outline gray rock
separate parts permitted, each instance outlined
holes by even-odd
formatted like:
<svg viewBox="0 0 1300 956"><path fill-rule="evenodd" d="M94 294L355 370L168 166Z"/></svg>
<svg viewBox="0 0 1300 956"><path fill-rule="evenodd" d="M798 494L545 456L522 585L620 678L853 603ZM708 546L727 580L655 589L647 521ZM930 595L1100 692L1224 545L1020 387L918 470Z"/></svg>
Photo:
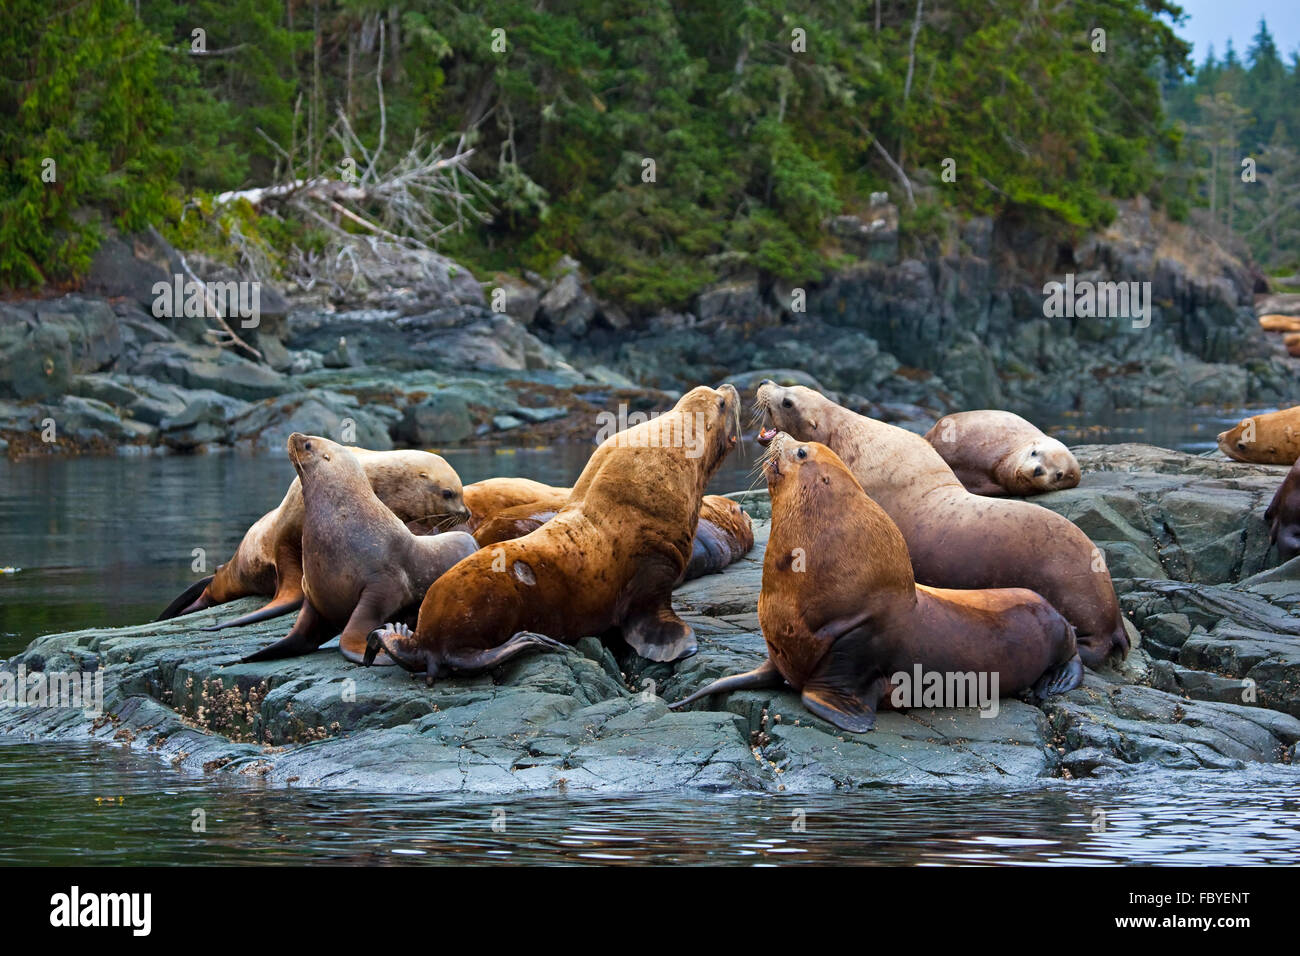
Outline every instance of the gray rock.
<svg viewBox="0 0 1300 956"><path fill-rule="evenodd" d="M467 403L462 396L453 391L442 391L434 393L419 403L407 406L397 430L397 435L401 441L414 446L429 447L461 441L473 434L474 426Z"/></svg>
<svg viewBox="0 0 1300 956"><path fill-rule="evenodd" d="M596 301L584 286L578 272L567 272L540 298L539 321L555 332L568 337L579 338L584 334L597 311Z"/></svg>
<svg viewBox="0 0 1300 956"><path fill-rule="evenodd" d="M255 404L229 421L230 441L261 452L281 453L285 449L288 436L294 432L324 436L345 445L354 445L373 450L387 450L393 447L386 416L364 406L354 397L319 388L306 392L295 392Z"/></svg>
<svg viewBox="0 0 1300 956"><path fill-rule="evenodd" d="M289 384L282 375L269 368L237 355L233 351L215 346L190 345L178 342L153 342L141 349L140 357L128 371L133 374L152 378L188 389L206 389L220 392L244 400L256 400L281 394L289 389Z"/></svg>

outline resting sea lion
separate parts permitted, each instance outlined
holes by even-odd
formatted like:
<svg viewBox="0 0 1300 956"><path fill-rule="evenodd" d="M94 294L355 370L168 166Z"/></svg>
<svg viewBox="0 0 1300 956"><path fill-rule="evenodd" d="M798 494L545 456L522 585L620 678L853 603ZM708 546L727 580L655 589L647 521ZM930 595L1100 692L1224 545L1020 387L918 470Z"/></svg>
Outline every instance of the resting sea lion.
<svg viewBox="0 0 1300 956"><path fill-rule="evenodd" d="M472 537L460 531L418 537L375 495L360 459L349 449L324 438L294 432L287 441L289 455L301 482L304 511L302 538L304 602L291 632L278 642L242 659L248 662L295 656L312 651L340 632L340 651L351 661L362 662L368 633L385 621L416 605L440 574L477 550Z"/></svg>
<svg viewBox="0 0 1300 956"><path fill-rule="evenodd" d="M482 524L504 511L520 506L529 506L544 502L557 510L568 497L570 489L554 487L528 478L506 477L496 477L472 483L463 488L464 503L470 514L466 529L473 534Z"/></svg>
<svg viewBox="0 0 1300 956"><path fill-rule="evenodd" d="M1231 429L1217 435L1218 448L1225 454L1236 461L1263 464L1293 464L1300 455L1300 405L1291 408L1247 417Z"/></svg>
<svg viewBox="0 0 1300 956"><path fill-rule="evenodd" d="M692 554L682 580L690 580L708 573L719 572L750 551L754 542L751 519L735 501L719 495L705 495L702 500L699 519L692 545ZM541 485L546 489L537 500L512 506L478 520L473 534L480 548L524 536L555 517L568 499L572 489ZM466 486L466 501L471 501L471 486Z"/></svg>
<svg viewBox="0 0 1300 956"><path fill-rule="evenodd" d="M1285 562L1300 553L1300 461L1296 461L1288 472L1271 501L1264 518L1269 524L1270 542L1276 545L1280 561Z"/></svg>
<svg viewBox="0 0 1300 956"><path fill-rule="evenodd" d="M1063 443L1047 436L1025 419L1012 413L998 410L975 410L943 416L924 437L935 448L967 490L974 494L995 497L1023 497L1077 486L1080 480L1080 469L1077 460Z"/></svg>
<svg viewBox="0 0 1300 956"><path fill-rule="evenodd" d="M1300 317L1278 314L1269 314L1259 317L1258 322L1263 330L1274 332L1300 332Z"/></svg>
<svg viewBox="0 0 1300 956"><path fill-rule="evenodd" d="M268 619L297 610L302 602L302 535L304 508L301 481L295 477L279 506L250 526L232 558L178 596L157 619L165 620L256 594L272 597L263 608L205 630L218 630ZM350 449L360 461L372 488L381 501L416 534L430 533L464 521L468 518L459 477L442 457L428 452L411 450L379 451Z"/></svg>
<svg viewBox="0 0 1300 956"><path fill-rule="evenodd" d="M416 631L390 624L371 633L367 658L383 650L406 669L434 678L453 672L471 673L490 668L531 647L554 647L619 626L627 643L643 658L669 662L695 653L694 633L672 610L671 595L688 562L705 486L739 438L739 396L730 384L719 388L697 387L683 396L672 411L609 437L596 449L558 515L528 535L484 548L458 565L431 586L421 606Z"/></svg>
<svg viewBox="0 0 1300 956"><path fill-rule="evenodd" d="M1284 345L1289 355L1293 357L1300 357L1300 332L1285 334L1283 338Z"/></svg>
<svg viewBox="0 0 1300 956"><path fill-rule="evenodd" d="M987 676L988 685L1004 696L1031 688L1038 698L1079 687L1083 674L1072 627L1048 602L1029 589L949 590L916 585L907 548L899 528L869 496L835 453L820 443L798 443L779 433L771 442L765 468L772 505L772 529L765 556L758 614L770 657L756 670L717 681L672 706L678 708L710 693L786 683L800 692L806 708L848 732L864 732L874 728L877 707L890 706L893 675L929 674ZM944 706L970 706L975 701L943 701Z"/></svg>
<svg viewBox="0 0 1300 956"><path fill-rule="evenodd" d="M1075 627L1082 661L1095 668L1114 653L1127 654L1128 642L1115 593L1102 553L1078 527L1064 517L1030 502L972 496L930 444L912 432L853 413L805 386L782 387L765 380L758 389L757 405L771 427L760 434L760 444L778 429L801 441L819 441L835 451L870 495L896 523L907 544L917 582L931 586L976 589L1026 586L1042 595Z"/></svg>

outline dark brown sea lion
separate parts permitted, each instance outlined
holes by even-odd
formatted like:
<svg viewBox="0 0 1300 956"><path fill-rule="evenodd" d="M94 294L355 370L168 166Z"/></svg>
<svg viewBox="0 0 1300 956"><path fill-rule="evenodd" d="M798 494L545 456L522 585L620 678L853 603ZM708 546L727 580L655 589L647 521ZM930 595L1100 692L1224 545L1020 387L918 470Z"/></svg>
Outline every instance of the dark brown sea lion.
<svg viewBox="0 0 1300 956"><path fill-rule="evenodd" d="M178 596L157 620L165 620L252 595L270 596L271 600L263 608L204 630L218 630L268 619L297 610L302 603L302 535L304 508L300 478L295 478L279 506L250 526L232 558ZM459 477L443 458L435 454L416 450L376 451L356 448L350 449L359 460L376 495L413 533L422 534L445 529L468 519Z"/></svg>
<svg viewBox="0 0 1300 956"><path fill-rule="evenodd" d="M1265 519L1269 525L1270 542L1276 546L1280 560L1284 562L1300 553L1300 461L1296 462L1288 472L1272 499L1265 513Z"/></svg>
<svg viewBox="0 0 1300 956"><path fill-rule="evenodd" d="M925 436L969 492L994 497L1023 497L1078 486L1081 474L1077 460L1063 443L1047 436L1024 418L1007 411L985 409L944 415Z"/></svg>
<svg viewBox="0 0 1300 956"><path fill-rule="evenodd" d="M835 451L870 495L896 523L907 544L917 582L931 586L970 589L1028 587L1043 596L1074 626L1083 663L1096 668L1113 654L1127 654L1128 641L1113 586L1101 551L1070 520L1030 502L970 495L932 446L919 435L851 412L803 385L785 388L766 381L759 386L757 405L772 427L800 441L819 441ZM773 431L766 428L759 438L762 443Z"/></svg>
<svg viewBox="0 0 1300 956"><path fill-rule="evenodd" d="M779 433L772 441L765 468L772 505L772 529L765 556L758 614L770 657L757 670L719 680L672 706L676 709L711 693L786 683L800 692L807 709L845 730L859 733L873 729L878 707L889 707L903 680L920 671L950 685L966 675L1005 696L1032 688L1038 698L1066 691L1082 683L1082 670L1072 627L1048 602L1029 589L949 590L916 585L906 544L896 525L866 493L842 461L824 444L796 442ZM972 700L940 700L943 706L974 706Z"/></svg>
<svg viewBox="0 0 1300 956"><path fill-rule="evenodd" d="M1244 419L1231 429L1217 435L1218 448L1231 459L1247 463L1292 465L1300 456L1300 405L1274 412L1257 414Z"/></svg>
<svg viewBox="0 0 1300 956"><path fill-rule="evenodd" d="M243 659L250 662L294 656L310 652L341 632L340 651L351 661L362 662L368 632L417 606L432 583L454 564L478 550L471 536L460 531L418 537L375 495L359 457L349 449L324 438L294 432L288 439L288 453L301 482L304 510L302 538L304 600L296 622L286 638Z"/></svg>
<svg viewBox="0 0 1300 956"><path fill-rule="evenodd" d="M719 388L697 387L683 396L672 411L609 437L595 451L558 515L527 535L484 548L458 565L431 586L420 609L416 631L392 624L371 633L368 655L384 651L405 668L433 679L454 672L471 673L490 668L531 647L553 647L618 627L633 650L649 660L672 661L696 652L694 633L672 610L671 591L688 564L705 486L739 438L738 395L731 385Z"/></svg>

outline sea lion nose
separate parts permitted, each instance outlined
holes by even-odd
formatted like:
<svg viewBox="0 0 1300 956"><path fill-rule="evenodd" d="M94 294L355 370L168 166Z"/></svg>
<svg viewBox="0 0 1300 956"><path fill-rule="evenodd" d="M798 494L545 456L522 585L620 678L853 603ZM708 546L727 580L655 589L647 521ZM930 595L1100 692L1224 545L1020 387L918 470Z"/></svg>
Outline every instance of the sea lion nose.
<svg viewBox="0 0 1300 956"><path fill-rule="evenodd" d="M773 380L769 379L764 379L759 383L760 387L767 385L772 385L774 384Z"/></svg>
<svg viewBox="0 0 1300 956"><path fill-rule="evenodd" d="M1057 480L1063 479L1064 475L1065 474L1061 471L1057 471L1055 476Z"/></svg>
<svg viewBox="0 0 1300 956"><path fill-rule="evenodd" d="M1042 476L1045 472L1045 469L1041 466L1039 466L1034 469L1033 476L1038 477Z"/></svg>

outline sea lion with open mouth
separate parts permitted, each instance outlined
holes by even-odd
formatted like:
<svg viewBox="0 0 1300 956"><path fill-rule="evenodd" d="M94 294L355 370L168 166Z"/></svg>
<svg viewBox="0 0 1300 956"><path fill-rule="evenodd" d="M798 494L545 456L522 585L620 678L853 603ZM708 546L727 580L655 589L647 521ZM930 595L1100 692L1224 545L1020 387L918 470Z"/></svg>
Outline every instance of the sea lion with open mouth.
<svg viewBox="0 0 1300 956"><path fill-rule="evenodd" d="M289 455L301 482L304 511L302 541L304 601L294 626L284 639L242 659L247 663L309 653L336 635L340 635L340 651L350 660L360 663L365 657L367 634L385 621L414 609L432 583L459 561L478 550L470 534L455 531L434 535L416 535L375 495L360 459L349 449L324 438L294 432L287 441Z"/></svg>
<svg viewBox="0 0 1300 956"><path fill-rule="evenodd" d="M1077 460L1063 443L1048 436L1024 418L1007 411L987 409L955 413L942 417L925 436L970 493L993 497L1022 497L1076 487L1082 475Z"/></svg>
<svg viewBox="0 0 1300 956"><path fill-rule="evenodd" d="M675 710L703 697L725 691L790 684L811 712L852 733L872 730L878 708L891 706L892 676L916 671L953 677L982 676L1004 696L1030 688L1038 699L1078 687L1083 675L1072 626L1045 599L1029 589L949 590L916 585L904 537L882 508L871 499L838 456L824 444L796 442L781 433L771 437L765 469L772 506L772 529L765 555L758 613L769 656L758 669L714 682L672 706Z"/></svg>
<svg viewBox="0 0 1300 956"><path fill-rule="evenodd" d="M834 450L869 494L896 523L906 542L917 582L928 586L967 589L1027 587L1041 594L1075 627L1081 657L1087 666L1098 667L1114 654L1126 655L1129 642L1103 554L1075 524L1050 510L1025 501L971 495L936 451L921 436L849 411L814 390L802 386L782 387L765 380L758 389L757 408L768 424L758 438L764 444L778 429L801 441L818 441Z"/></svg>
<svg viewBox="0 0 1300 956"><path fill-rule="evenodd" d="M255 522L244 535L232 558L178 596L157 619L166 620L253 595L270 596L269 602L259 610L204 629L219 630L264 620L299 610L302 600L302 543L304 508L301 480L295 477L279 506ZM440 455L414 450L382 451L351 448L379 500L417 535L446 530L469 519L458 475Z"/></svg>
<svg viewBox="0 0 1300 956"><path fill-rule="evenodd" d="M697 387L682 397L670 412L609 437L596 449L558 515L527 535L484 548L458 565L431 586L420 608L416 630L390 624L371 632L366 659L383 651L407 669L433 679L453 673L473 673L494 667L528 648L557 648L586 636L600 636L615 626L637 654L654 661L673 661L696 653L694 633L672 610L671 591L688 564L705 486L739 439L739 397L731 385L719 388Z"/></svg>

